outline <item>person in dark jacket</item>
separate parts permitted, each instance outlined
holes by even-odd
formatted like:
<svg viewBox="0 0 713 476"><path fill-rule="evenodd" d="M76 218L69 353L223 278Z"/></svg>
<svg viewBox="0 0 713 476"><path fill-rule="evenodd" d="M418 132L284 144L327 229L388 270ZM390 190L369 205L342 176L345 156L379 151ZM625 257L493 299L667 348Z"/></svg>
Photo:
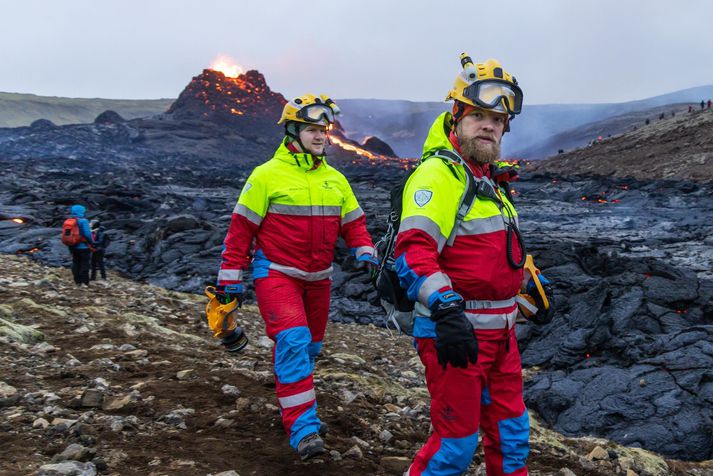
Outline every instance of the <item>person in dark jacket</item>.
<svg viewBox="0 0 713 476"><path fill-rule="evenodd" d="M90 247L94 245L90 228L89 221L85 218L86 208L81 205L73 205L70 209L70 218L75 218L79 232L83 240L77 244L69 247L72 255L72 271L75 283L79 285L84 284L88 286L89 282Z"/></svg>
<svg viewBox="0 0 713 476"><path fill-rule="evenodd" d="M105 252L110 242L110 237L106 234L98 220L91 220L90 226L94 243L95 243L91 258L91 275L90 280L96 280L98 267L102 279L106 281L106 273L104 261Z"/></svg>

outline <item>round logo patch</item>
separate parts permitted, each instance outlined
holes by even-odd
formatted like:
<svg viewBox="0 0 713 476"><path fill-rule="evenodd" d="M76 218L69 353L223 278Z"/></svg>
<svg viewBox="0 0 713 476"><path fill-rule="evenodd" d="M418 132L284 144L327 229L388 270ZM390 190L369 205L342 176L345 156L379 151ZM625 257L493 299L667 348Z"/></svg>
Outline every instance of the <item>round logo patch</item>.
<svg viewBox="0 0 713 476"><path fill-rule="evenodd" d="M415 192L414 197L415 203L420 207L422 207L430 201L432 197L433 192L429 190L419 190Z"/></svg>

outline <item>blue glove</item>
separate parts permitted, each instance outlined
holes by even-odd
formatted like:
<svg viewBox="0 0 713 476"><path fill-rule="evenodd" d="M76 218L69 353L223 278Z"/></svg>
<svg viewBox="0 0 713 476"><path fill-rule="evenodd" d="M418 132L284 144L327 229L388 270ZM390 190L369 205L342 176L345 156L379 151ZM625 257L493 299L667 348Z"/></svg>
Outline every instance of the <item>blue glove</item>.
<svg viewBox="0 0 713 476"><path fill-rule="evenodd" d="M534 301L538 309L537 313L527 319L538 325L542 325L549 324L553 319L555 311L555 307L554 292L552 288L551 283L543 274L536 275L539 279L546 297L549 305L548 309L545 309L543 297L540 295L533 278L530 279L526 288L528 293Z"/></svg>
<svg viewBox="0 0 713 476"><path fill-rule="evenodd" d="M534 278L530 278L527 285L526 290L527 288L527 293L532 295L532 294L537 292L536 283L535 285ZM540 282L543 286L548 285L552 284L551 283L544 275L538 273L537 277L538 277Z"/></svg>
<svg viewBox="0 0 713 476"><path fill-rule="evenodd" d="M243 296L244 290L242 282L237 284L223 285L216 285L216 297L222 304L226 304L234 300L234 299L238 301L238 306L241 307L243 300Z"/></svg>
<svg viewBox="0 0 713 476"><path fill-rule="evenodd" d="M372 265L377 266L380 264L378 259L375 257L370 253L365 253L356 258L358 262L365 262Z"/></svg>

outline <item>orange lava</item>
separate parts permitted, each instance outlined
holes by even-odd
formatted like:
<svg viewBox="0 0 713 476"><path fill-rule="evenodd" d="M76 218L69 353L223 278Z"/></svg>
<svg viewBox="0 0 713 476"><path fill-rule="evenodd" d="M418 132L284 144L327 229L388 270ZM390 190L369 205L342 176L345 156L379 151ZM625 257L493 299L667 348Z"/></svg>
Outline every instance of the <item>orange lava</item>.
<svg viewBox="0 0 713 476"><path fill-rule="evenodd" d="M330 136L329 139L332 144L336 145L342 149L354 152L359 155L364 156L370 159L388 159L387 157L380 155L375 154L369 151L353 145L342 140L334 136Z"/></svg>

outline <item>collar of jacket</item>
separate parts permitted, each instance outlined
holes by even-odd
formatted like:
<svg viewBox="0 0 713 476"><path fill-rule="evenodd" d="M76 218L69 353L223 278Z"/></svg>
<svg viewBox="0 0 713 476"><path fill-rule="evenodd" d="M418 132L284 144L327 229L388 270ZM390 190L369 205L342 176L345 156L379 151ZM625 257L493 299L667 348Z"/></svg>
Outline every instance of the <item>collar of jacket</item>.
<svg viewBox="0 0 713 476"><path fill-rule="evenodd" d="M316 163L318 167L323 164L327 164L325 155L318 156L316 162L314 155L307 153L295 153L290 151L287 146L288 138L285 138L281 143L274 155L273 158L295 166L306 171L312 170L315 166Z"/></svg>
<svg viewBox="0 0 713 476"><path fill-rule="evenodd" d="M450 139L450 135L453 127L453 118L451 112L444 112L436 118L430 129L423 147L422 161L434 154L437 150L444 149L450 150L455 152L462 156L459 150L456 150ZM472 164L466 160L471 170L476 177L488 176L492 176L493 165L486 167Z"/></svg>

